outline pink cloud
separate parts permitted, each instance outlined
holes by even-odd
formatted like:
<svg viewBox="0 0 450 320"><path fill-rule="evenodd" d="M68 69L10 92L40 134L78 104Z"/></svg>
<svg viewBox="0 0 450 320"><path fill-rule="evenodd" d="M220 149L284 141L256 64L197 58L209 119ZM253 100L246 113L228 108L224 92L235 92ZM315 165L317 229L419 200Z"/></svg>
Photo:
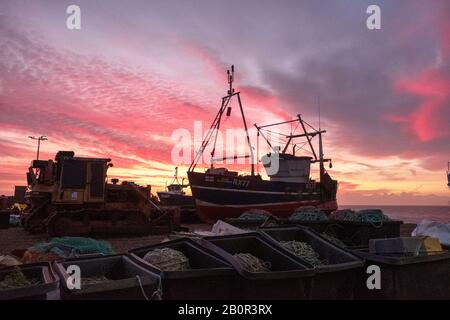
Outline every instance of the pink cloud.
<svg viewBox="0 0 450 320"><path fill-rule="evenodd" d="M419 141L426 142L442 137L450 136L449 118L450 92L450 78L446 77L441 70L438 70L434 69L426 69L417 76L412 78L406 78L399 79L394 82L394 87L398 93L409 94L418 97L421 101L416 110L411 113L404 115L387 115L387 119L395 123L401 124L415 134Z"/></svg>

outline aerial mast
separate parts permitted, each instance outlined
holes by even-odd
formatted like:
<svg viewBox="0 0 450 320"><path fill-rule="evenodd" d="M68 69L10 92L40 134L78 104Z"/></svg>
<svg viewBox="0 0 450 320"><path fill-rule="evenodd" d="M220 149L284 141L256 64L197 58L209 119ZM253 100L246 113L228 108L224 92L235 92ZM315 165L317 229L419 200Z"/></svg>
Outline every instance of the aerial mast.
<svg viewBox="0 0 450 320"><path fill-rule="evenodd" d="M323 182L323 178L325 171L324 167L323 150L322 138L321 125L320 100L320 96L318 96L318 103L319 123L319 132L318 130L319 138L319 152L320 172L320 182Z"/></svg>
<svg viewBox="0 0 450 320"><path fill-rule="evenodd" d="M234 76L234 64L230 67L232 68L227 70L227 75L229 87L227 93L227 95L222 98L221 106L207 134L193 160L188 170L189 171L193 171L195 168L201 156L205 150L215 132L213 147L211 153L211 168L213 167L213 163L216 159L214 158L215 150L216 145L221 121L223 114L226 109L226 116L231 116L231 107L230 103L232 98L236 95L238 102L239 106L241 115L243 122L250 153L250 156L244 156L244 158L251 158L251 174L253 177L255 173L254 166L254 156L247 125L240 97L240 92L235 92L235 89L233 88ZM235 159L240 158L237 156L232 157ZM225 156L224 158L220 160L226 160Z"/></svg>

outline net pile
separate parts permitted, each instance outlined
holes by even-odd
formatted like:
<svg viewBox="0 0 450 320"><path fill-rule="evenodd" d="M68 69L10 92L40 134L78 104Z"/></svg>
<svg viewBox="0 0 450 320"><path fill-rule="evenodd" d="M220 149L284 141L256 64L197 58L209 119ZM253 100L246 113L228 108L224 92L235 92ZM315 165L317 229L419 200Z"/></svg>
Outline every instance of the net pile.
<svg viewBox="0 0 450 320"><path fill-rule="evenodd" d="M189 260L182 252L169 248L162 248L160 249L156 249L149 252L144 256L144 260L157 267L163 271L183 271L191 269L189 264Z"/></svg>
<svg viewBox="0 0 450 320"><path fill-rule="evenodd" d="M332 220L347 221L358 221L358 213L350 209L346 209L342 210L338 210L334 212L330 215L330 219Z"/></svg>
<svg viewBox="0 0 450 320"><path fill-rule="evenodd" d="M384 214L382 210L378 209L367 209L356 212L350 209L346 209L342 210L338 210L333 213L330 218L333 220L345 221L349 221L369 223L380 223L392 220L388 216Z"/></svg>
<svg viewBox="0 0 450 320"><path fill-rule="evenodd" d="M0 282L0 290L4 290L18 288L26 286L34 285L39 283L39 279L28 279L20 269L21 268L15 267L13 271L5 276L3 280L1 281Z"/></svg>
<svg viewBox="0 0 450 320"><path fill-rule="evenodd" d="M53 238L48 242L40 242L27 250L38 253L46 253L55 255L61 257L68 258L73 257L78 255L89 254L99 254L108 255L115 254L109 243L105 241L101 241L90 238L82 237L61 237L57 238Z"/></svg>
<svg viewBox="0 0 450 320"><path fill-rule="evenodd" d="M109 279L104 276L96 276L92 277L82 277L81 282L81 288L91 285L102 283L106 281L109 281Z"/></svg>
<svg viewBox="0 0 450 320"><path fill-rule="evenodd" d="M377 223L382 222L386 222L392 220L386 215L385 215L381 209L367 209L359 211L360 219L361 222Z"/></svg>
<svg viewBox="0 0 450 320"><path fill-rule="evenodd" d="M321 210L315 207L300 207L288 218L289 220L300 221L326 221L328 220L328 216Z"/></svg>
<svg viewBox="0 0 450 320"><path fill-rule="evenodd" d="M248 272L254 272L252 273L261 272L269 272L271 267L271 263L270 262L266 262L253 255L249 253L236 253L238 254L234 254L234 256L242 269Z"/></svg>
<svg viewBox="0 0 450 320"><path fill-rule="evenodd" d="M265 220L268 218L272 216L268 211L257 209L251 209L241 214L239 217L240 220Z"/></svg>
<svg viewBox="0 0 450 320"><path fill-rule="evenodd" d="M318 266L328 264L328 261L320 258L319 254L314 250L312 246L307 243L299 241L293 241L281 241L282 246L296 255L314 266Z"/></svg>

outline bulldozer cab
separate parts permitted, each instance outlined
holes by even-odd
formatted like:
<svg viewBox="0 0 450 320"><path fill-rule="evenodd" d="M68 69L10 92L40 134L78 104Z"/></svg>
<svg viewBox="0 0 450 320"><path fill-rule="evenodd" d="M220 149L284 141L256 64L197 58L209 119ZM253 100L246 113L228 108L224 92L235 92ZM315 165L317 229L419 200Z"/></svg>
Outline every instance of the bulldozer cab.
<svg viewBox="0 0 450 320"><path fill-rule="evenodd" d="M106 173L110 159L92 158L64 157L59 161L61 166L57 166L57 170L60 170L59 175L59 187L56 196L55 202L71 203L104 202L105 196Z"/></svg>
<svg viewBox="0 0 450 320"><path fill-rule="evenodd" d="M45 161L39 160L33 160L27 174L28 184L32 190L41 190L45 187L51 187L52 199L52 203L82 204L83 203L100 203L105 201L105 194L106 174L111 160L106 158L90 158L74 157L74 152L70 151L59 151L55 157L55 162L52 160Z"/></svg>
<svg viewBox="0 0 450 320"><path fill-rule="evenodd" d="M54 164L53 160L43 161L45 160L32 160L31 164L27 173L27 177L28 187L37 184L42 184L49 185L53 184L53 176Z"/></svg>

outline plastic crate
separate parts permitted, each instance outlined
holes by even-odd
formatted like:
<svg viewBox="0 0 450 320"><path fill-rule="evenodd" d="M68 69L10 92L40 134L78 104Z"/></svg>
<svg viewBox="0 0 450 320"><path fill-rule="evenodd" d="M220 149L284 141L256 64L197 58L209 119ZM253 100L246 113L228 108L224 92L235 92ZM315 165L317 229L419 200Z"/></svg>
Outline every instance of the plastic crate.
<svg viewBox="0 0 450 320"><path fill-rule="evenodd" d="M315 232L307 228L299 226L293 227L282 227L266 228L260 229L261 234L287 252L295 258L301 259L282 246L281 241L299 241L308 243L318 253L320 258L327 260L329 264L316 266L311 298L314 299L353 299L354 295L354 288L356 283L359 279L358 274L364 264L363 260L323 238Z"/></svg>
<svg viewBox="0 0 450 320"><path fill-rule="evenodd" d="M232 285L237 277L237 274L230 265L209 250L204 248L189 238L181 238L175 240L135 249L129 251L135 261L155 273L159 274L162 278L162 299L175 300L221 300L233 298L233 289ZM189 260L191 270L179 271L164 271L144 260L143 257L150 251L161 248L170 248L182 252Z"/></svg>
<svg viewBox="0 0 450 320"><path fill-rule="evenodd" d="M294 220L284 219L280 221L283 226L295 226L297 225L307 227L319 233L322 233L330 230L334 230L334 223L330 221L319 221L299 220Z"/></svg>
<svg viewBox="0 0 450 320"><path fill-rule="evenodd" d="M400 227L403 222L394 220L393 221L389 221L377 223L362 222L346 221L333 221L334 226L333 229L336 236L350 246L367 246L370 239L393 238L400 236Z"/></svg>
<svg viewBox="0 0 450 320"><path fill-rule="evenodd" d="M381 284L381 289L376 289L368 290L366 282L369 275L364 272L360 274L361 279L356 289L356 298L361 299L393 299L397 300L410 299L450 299L450 252L446 250L438 254L424 255L404 257L396 256L385 256L368 253L368 250L355 250L352 252L365 260L366 268L371 265L375 265L380 268Z"/></svg>
<svg viewBox="0 0 450 320"><path fill-rule="evenodd" d="M311 289L314 270L312 266L306 262L302 263L288 254L281 250L275 245L256 232L236 235L212 237L208 237L201 240L201 244L215 252L232 265L241 276L235 284L235 293L233 298L249 300L250 299L262 300L277 299L309 299L311 294ZM237 253L249 253L263 260L271 263L271 271L254 273L243 270L233 255Z"/></svg>
<svg viewBox="0 0 450 320"><path fill-rule="evenodd" d="M0 290L0 300L43 300L59 298L59 279L55 273L53 273L50 263L44 262L39 263L27 264L17 266L27 278L34 278L39 280L38 284L16 288ZM10 273L15 270L16 267L6 267L0 269L0 282Z"/></svg>
<svg viewBox="0 0 450 320"><path fill-rule="evenodd" d="M71 259L54 262L54 268L61 280L61 298L69 300L131 300L158 299L161 280L159 276L134 262L128 255L112 255L105 256ZM81 278L105 276L110 280L93 284L80 289L69 289L67 285L68 276L66 269L71 265L80 266Z"/></svg>

